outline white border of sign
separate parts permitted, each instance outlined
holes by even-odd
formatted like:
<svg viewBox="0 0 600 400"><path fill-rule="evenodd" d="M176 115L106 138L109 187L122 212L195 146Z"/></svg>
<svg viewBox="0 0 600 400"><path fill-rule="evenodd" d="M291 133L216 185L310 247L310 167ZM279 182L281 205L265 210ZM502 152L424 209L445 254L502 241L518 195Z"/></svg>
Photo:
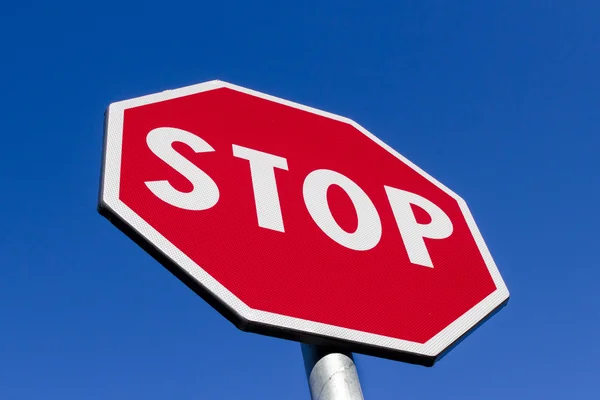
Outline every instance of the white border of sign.
<svg viewBox="0 0 600 400"><path fill-rule="evenodd" d="M216 80L110 104L106 114L103 170L98 210L190 287L241 329L274 336L316 344L336 344L350 351L378 356L431 366L455 344L506 303L509 298L509 292L496 266L464 200L355 122L346 118L221 81ZM346 123L351 125L440 188L457 201L486 264L497 289L479 303L424 344L408 341L252 309L212 277L119 199L124 110L131 108L213 90L220 88L227 88Z"/></svg>

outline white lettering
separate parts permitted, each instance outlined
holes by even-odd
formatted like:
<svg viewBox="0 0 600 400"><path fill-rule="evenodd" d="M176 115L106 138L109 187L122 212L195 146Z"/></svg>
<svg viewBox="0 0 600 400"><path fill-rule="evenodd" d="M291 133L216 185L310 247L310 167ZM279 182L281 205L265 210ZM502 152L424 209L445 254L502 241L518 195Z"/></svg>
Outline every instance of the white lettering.
<svg viewBox="0 0 600 400"><path fill-rule="evenodd" d="M256 209L259 226L265 228L281 232L284 232L284 226L278 193L274 170L276 168L287 170L288 168L286 159L278 156L233 144L233 156L249 161Z"/></svg>
<svg viewBox="0 0 600 400"><path fill-rule="evenodd" d="M146 139L148 147L159 158L190 181L193 186L192 192L182 192L176 189L166 180L145 182L146 186L159 198L165 202L176 207L193 211L209 209L215 205L219 198L219 190L216 184L206 173L173 149L172 144L176 142L184 143L197 153L215 151L209 144L199 137L187 131L175 128L163 127L149 131Z"/></svg>
<svg viewBox="0 0 600 400"><path fill-rule="evenodd" d="M388 186L384 186L397 224L411 263L433 268L433 264L425 243L424 238L433 239L443 239L449 237L453 231L453 227L449 217L436 205L429 200L423 197L413 193ZM419 224L416 219L410 204L418 206L427 212L431 218L431 222L427 224Z"/></svg>
<svg viewBox="0 0 600 400"><path fill-rule="evenodd" d="M332 170L320 169L312 172L306 177L303 186L303 195L306 206L315 223L320 227L322 231L339 244L354 250L368 250L378 245L382 231L381 222L377 210L365 192L355 183L345 176ZM358 221L358 225L356 231L352 233L347 232L338 225L331 213L327 199L327 189L333 184L338 185L348 194L356 210Z"/></svg>

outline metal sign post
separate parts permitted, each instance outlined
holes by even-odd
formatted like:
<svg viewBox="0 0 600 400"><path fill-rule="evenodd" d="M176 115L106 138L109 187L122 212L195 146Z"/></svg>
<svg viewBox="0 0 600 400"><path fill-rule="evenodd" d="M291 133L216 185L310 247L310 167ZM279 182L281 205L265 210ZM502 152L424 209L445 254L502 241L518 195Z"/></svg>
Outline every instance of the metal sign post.
<svg viewBox="0 0 600 400"><path fill-rule="evenodd" d="M305 368L312 400L363 400L362 393L356 367L351 353L332 348L305 344L301 345Z"/></svg>

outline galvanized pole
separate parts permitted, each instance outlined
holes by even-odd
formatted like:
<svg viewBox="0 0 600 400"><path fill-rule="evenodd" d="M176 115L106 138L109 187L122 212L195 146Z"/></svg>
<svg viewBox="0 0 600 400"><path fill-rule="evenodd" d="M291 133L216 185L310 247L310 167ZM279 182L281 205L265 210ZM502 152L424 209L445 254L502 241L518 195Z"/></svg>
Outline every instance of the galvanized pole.
<svg viewBox="0 0 600 400"><path fill-rule="evenodd" d="M345 352L338 349L313 345L301 344L307 378L309 385L312 400L363 400L363 398L356 367L351 353Z"/></svg>

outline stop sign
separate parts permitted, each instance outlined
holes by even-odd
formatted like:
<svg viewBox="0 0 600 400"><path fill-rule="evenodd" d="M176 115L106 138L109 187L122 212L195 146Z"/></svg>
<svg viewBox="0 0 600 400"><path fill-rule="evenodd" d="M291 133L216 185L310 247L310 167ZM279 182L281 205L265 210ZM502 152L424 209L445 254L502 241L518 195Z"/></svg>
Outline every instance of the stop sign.
<svg viewBox="0 0 600 400"><path fill-rule="evenodd" d="M437 361L450 347L508 301L509 294L465 202L461 198L356 123L348 119L220 81L210 82L111 104L107 112L104 156L99 211L240 329L315 344L334 344L351 351L426 365Z"/></svg>

